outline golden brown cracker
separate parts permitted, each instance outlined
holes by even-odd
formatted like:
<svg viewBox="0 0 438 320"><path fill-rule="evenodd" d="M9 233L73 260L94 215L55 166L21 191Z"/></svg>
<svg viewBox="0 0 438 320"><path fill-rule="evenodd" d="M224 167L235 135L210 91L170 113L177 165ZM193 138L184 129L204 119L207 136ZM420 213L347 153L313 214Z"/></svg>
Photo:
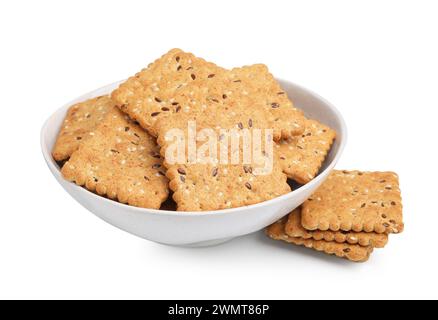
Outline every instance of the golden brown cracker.
<svg viewBox="0 0 438 320"><path fill-rule="evenodd" d="M68 159L74 151L76 151L80 143L86 140L93 134L92 130L102 121L106 114L114 105L109 96L101 96L74 105L70 107L64 120L52 153L53 158L57 161L63 161Z"/></svg>
<svg viewBox="0 0 438 320"><path fill-rule="evenodd" d="M305 130L302 135L295 136L288 139L283 139L276 145L283 171L287 174L288 178L292 179L301 184L306 184L316 177L335 139L336 132L327 126L320 123L314 120L305 120Z"/></svg>
<svg viewBox="0 0 438 320"><path fill-rule="evenodd" d="M303 228L301 224L301 208L298 208L288 215L287 222L285 226L285 232L289 237L306 239L323 240L328 242L347 243L354 245L357 244L364 247L372 246L376 248L384 248L388 241L388 235L384 234L344 231L323 231L317 230L313 231L309 231Z"/></svg>
<svg viewBox="0 0 438 320"><path fill-rule="evenodd" d="M188 109L186 103L191 100L191 94L197 93L203 87L208 88L208 82L213 80L226 70L195 56L192 54L186 53L178 49L172 49L167 53L144 69L120 85L121 86L112 93L112 100L125 112L133 119L139 122L142 127L149 131L150 134L157 136L156 122L160 119ZM193 90L186 87L193 88Z"/></svg>
<svg viewBox="0 0 438 320"><path fill-rule="evenodd" d="M177 49L173 49L124 83L112 93L112 98L119 107L153 135L158 136L157 123L162 119L178 117L182 113L189 113L193 115L207 113L218 105L226 105L230 110L237 105L252 109L256 112L263 112L268 126L274 129L274 139L278 140L282 137L289 137L294 134L301 133L304 129L302 112L295 108L265 66L259 65L226 70L193 55Z"/></svg>
<svg viewBox="0 0 438 320"><path fill-rule="evenodd" d="M388 233L399 233L403 231L402 207L398 176L392 172L376 172L342 171L334 170L326 181L302 206L302 226L308 230L321 230L365 232Z"/></svg>
<svg viewBox="0 0 438 320"><path fill-rule="evenodd" d="M347 259L354 262L364 262L368 260L373 251L373 247L364 247L357 245L353 245L346 243L329 242L322 240L318 241L313 239L296 238L288 236L285 232L285 226L288 218L286 217L269 226L266 230L266 234L271 238L275 240L279 240L313 249L331 255L335 255L338 257Z"/></svg>
<svg viewBox="0 0 438 320"><path fill-rule="evenodd" d="M114 106L94 131L94 135L82 143L62 168L62 173L65 178L94 192L133 206L158 209L168 196L168 180L165 175L158 147L154 138L153 138Z"/></svg>
<svg viewBox="0 0 438 320"><path fill-rule="evenodd" d="M232 163L231 152L229 147L226 153L228 163L223 163L220 154L220 144L228 140L228 146L231 147L231 140L228 136L221 134L221 129L234 129L238 133L246 132L253 133L252 128L262 126L264 121L263 115L252 110L236 105L232 112L225 110L226 106L218 106L211 112L196 118L196 129L198 133L207 128L214 129L212 133L219 143L216 156L206 163L202 163L198 161L190 162L187 151L183 162L170 162L166 153L171 148L176 140L167 138L166 134L172 130L177 129L184 133L184 140L188 143L188 133L187 124L191 117L183 114L171 122L165 121L160 122L160 133L157 141L161 147L162 156L166 158L167 176L170 180L169 186L174 193L173 197L180 211L200 211L233 208L257 203L272 199L289 192L291 187L287 184L287 177L282 171L278 162L273 159L272 171L267 174L260 174L257 170L264 164L243 163L243 149L242 139L236 152L239 157L238 163ZM262 130L262 136L273 143L271 136ZM197 141L197 147L201 147L204 142ZM260 153L264 157L269 158L269 154Z"/></svg>

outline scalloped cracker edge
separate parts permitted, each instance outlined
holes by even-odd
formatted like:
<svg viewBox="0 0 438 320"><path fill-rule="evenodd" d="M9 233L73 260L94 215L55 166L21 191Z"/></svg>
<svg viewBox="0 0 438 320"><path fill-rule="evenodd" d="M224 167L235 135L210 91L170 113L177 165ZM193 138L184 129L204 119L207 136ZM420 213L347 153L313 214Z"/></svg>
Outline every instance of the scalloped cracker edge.
<svg viewBox="0 0 438 320"><path fill-rule="evenodd" d="M373 247L364 247L357 245L353 245L345 243L328 242L323 240L319 241L312 239L294 238L288 236L285 232L285 225L287 221L286 217L269 226L266 230L266 233L270 238L301 246L331 255L338 256L336 257L347 259L354 262L366 262L373 251Z"/></svg>
<svg viewBox="0 0 438 320"><path fill-rule="evenodd" d="M289 237L306 239L323 240L328 242L347 243L355 245L356 244L365 247L373 246L375 248L384 248L388 242L388 235L382 234L361 232L329 231L323 231L317 230L313 231L309 231L303 228L301 224L301 208L298 208L291 212L288 216L287 222L285 226L285 232Z"/></svg>

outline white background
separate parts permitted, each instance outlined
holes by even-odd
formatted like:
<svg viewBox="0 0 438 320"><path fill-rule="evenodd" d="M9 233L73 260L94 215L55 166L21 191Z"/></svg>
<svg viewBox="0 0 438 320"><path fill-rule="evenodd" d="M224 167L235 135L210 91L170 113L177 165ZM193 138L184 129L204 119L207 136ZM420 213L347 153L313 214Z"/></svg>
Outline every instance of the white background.
<svg viewBox="0 0 438 320"><path fill-rule="evenodd" d="M295 298L438 298L438 261L437 250L438 200L436 191L438 82L438 6L436 1L187 1L0 1L0 98L1 108L0 298L175 298L179 299L222 298L290 299ZM131 75L173 47L179 47L226 67L265 62L274 74L312 89L336 105L343 114L349 127L349 142L338 169L391 170L400 173L406 228L403 234L391 237L388 247L375 252L368 263L356 264L265 239L261 233L244 237L217 247L198 249L185 249L163 246L134 237L103 222L84 209L64 192L49 172L40 153L39 131L45 119L59 107L79 95Z"/></svg>

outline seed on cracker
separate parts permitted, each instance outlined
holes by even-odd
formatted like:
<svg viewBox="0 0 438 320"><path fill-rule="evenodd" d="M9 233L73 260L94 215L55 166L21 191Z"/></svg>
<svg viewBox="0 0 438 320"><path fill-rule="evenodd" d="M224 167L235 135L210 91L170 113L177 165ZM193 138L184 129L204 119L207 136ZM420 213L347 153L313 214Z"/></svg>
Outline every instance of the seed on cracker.
<svg viewBox="0 0 438 320"><path fill-rule="evenodd" d="M229 106L229 112L233 112L233 107L237 105L254 109L265 114L265 120L274 131L274 140L301 133L304 129L303 123L304 119L302 112L295 108L265 66L261 65L226 70L191 54L177 49L173 49L124 83L112 93L112 98L122 111L126 113L154 136L158 135L158 123L162 118L170 120L185 112L193 115L208 113L214 107L224 105Z"/></svg>
<svg viewBox="0 0 438 320"><path fill-rule="evenodd" d="M134 206L158 209L168 196L168 181L162 167L162 160L159 154L159 149L154 138L133 122L114 106L107 114L104 120L94 130L94 135L82 143L62 168L62 174L68 180L82 186L93 192Z"/></svg>
<svg viewBox="0 0 438 320"><path fill-rule="evenodd" d="M404 226L403 222L401 196L399 187L398 176L392 172L376 172L342 171L335 170L323 184L302 206L302 226L309 231L320 230L366 232L387 233L399 233L403 231Z"/></svg>
<svg viewBox="0 0 438 320"><path fill-rule="evenodd" d="M173 197L178 206L178 211L194 211L215 210L239 207L266 201L290 192L290 187L287 182L287 178L279 165L278 161L270 160L269 153L262 149L260 155L262 162L243 163L243 142L233 151L231 147L231 138L227 136L220 136L223 129L233 129L238 133L246 131L251 134L253 130L250 124L256 128L262 128L265 123L264 114L235 104L233 113L226 112L227 105L220 105L209 113L197 118L196 125L197 132L201 132L205 129L219 127L212 132L218 142L229 144L225 154L225 164L219 150L217 155L205 163L198 161L190 162L187 152L182 162L172 161L167 153L176 141L168 138L166 134L176 129L184 133L184 140L188 142L188 133L187 124L192 117L184 114L170 122L163 120L159 123L160 133L158 137L158 142L161 147L161 153L165 159L164 163L167 168L167 176L170 180L169 186L173 192ZM268 139L273 144L272 136L264 132L264 138ZM198 140L197 147L201 147L205 142ZM232 157L237 155L238 162L232 162ZM260 170L267 164L267 173ZM264 141L260 147L264 148Z"/></svg>
<svg viewBox="0 0 438 320"><path fill-rule="evenodd" d="M365 232L339 231L319 231L321 230L310 231L306 230L301 224L301 208L298 208L288 215L287 222L285 226L285 233L290 237L294 238L311 239L320 241L321 240L329 242L346 243L355 245L356 244L365 247L384 248L388 241L388 235L384 234L378 234L373 232L369 233Z"/></svg>
<svg viewBox="0 0 438 320"><path fill-rule="evenodd" d="M52 153L53 157L56 161L63 161L68 159L74 151L76 151L80 143L86 140L94 134L93 130L104 118L106 114L114 105L108 96L101 96L74 105L70 107L64 120Z"/></svg>
<svg viewBox="0 0 438 320"><path fill-rule="evenodd" d="M287 221L287 217L286 217L269 226L266 230L266 234L271 238L275 240L280 240L289 243L313 249L331 255L335 255L338 257L347 259L354 262L364 262L368 260L373 250L373 246L366 247L345 243L329 242L322 240L307 239L291 237L286 234L285 229Z"/></svg>
<svg viewBox="0 0 438 320"><path fill-rule="evenodd" d="M281 140L276 146L283 171L287 174L288 178L292 179L301 184L305 184L311 181L318 173L332 145L336 135L335 131L315 120L305 120L305 131L300 135L287 139Z"/></svg>

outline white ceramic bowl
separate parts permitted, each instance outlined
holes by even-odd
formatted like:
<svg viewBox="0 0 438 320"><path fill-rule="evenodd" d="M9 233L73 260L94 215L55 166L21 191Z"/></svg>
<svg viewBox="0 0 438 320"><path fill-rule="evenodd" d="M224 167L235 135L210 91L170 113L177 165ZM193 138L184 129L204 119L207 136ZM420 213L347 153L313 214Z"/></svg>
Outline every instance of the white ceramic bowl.
<svg viewBox="0 0 438 320"><path fill-rule="evenodd" d="M63 179L59 167L52 157L51 152L65 115L69 106L73 104L90 98L109 93L118 86L119 82L104 87L84 95L70 102L55 112L45 123L41 132L41 140L42 152L50 170L62 187L84 207L105 221L125 231L145 239L169 245L202 246L218 244L232 238L255 232L260 230L287 214L304 202L318 187L327 177L340 157L346 143L347 134L345 122L335 107L317 95L305 89L287 81L280 81L282 86L296 106L304 111L308 117L318 120L336 130L337 138L320 174L311 182L290 193L269 201L249 206L218 211L198 212L180 212L161 210L143 209L122 204L97 195L85 189Z"/></svg>

